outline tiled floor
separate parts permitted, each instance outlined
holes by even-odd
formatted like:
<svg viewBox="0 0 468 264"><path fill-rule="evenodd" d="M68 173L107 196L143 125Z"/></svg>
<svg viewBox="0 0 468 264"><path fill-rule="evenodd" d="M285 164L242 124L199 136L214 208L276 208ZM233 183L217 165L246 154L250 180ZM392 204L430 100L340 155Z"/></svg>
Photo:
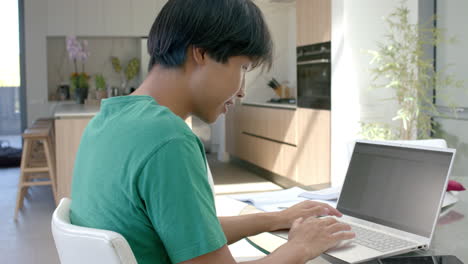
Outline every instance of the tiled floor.
<svg viewBox="0 0 468 264"><path fill-rule="evenodd" d="M19 171L18 167L9 169L0 169L0 263L59 263L58 257L50 230L50 219L54 208L54 204L49 187L33 187L29 192L29 197L25 200L24 209L20 212L17 223L13 219ZM280 187L257 176L243 169L230 164L217 162L214 158L209 157L210 165L214 178L218 204L226 202L224 194L255 191L267 191L280 189ZM238 260L246 260L263 256L264 254L254 248L244 240L230 246L231 251ZM234 207L217 204L218 212L223 215L228 215L233 212L225 209ZM13 146L19 146L20 140L10 139Z"/></svg>

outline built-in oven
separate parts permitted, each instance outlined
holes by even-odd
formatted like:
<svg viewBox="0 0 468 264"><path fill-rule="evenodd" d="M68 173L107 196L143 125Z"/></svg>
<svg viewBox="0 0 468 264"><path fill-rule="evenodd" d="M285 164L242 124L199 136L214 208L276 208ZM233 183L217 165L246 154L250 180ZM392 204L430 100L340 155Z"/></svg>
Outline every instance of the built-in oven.
<svg viewBox="0 0 468 264"><path fill-rule="evenodd" d="M318 109L331 109L331 42L326 42L312 45L297 47L297 103L299 107Z"/></svg>

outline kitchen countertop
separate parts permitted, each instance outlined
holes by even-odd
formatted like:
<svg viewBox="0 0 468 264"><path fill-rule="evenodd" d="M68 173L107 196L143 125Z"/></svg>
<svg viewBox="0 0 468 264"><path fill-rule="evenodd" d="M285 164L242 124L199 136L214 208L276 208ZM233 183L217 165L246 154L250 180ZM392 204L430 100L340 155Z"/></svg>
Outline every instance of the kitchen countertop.
<svg viewBox="0 0 468 264"><path fill-rule="evenodd" d="M54 114L55 119L60 119L81 118L85 118L92 117L98 113L100 108L99 106L95 105L90 105L71 103L62 103L57 105L55 109Z"/></svg>
<svg viewBox="0 0 468 264"><path fill-rule="evenodd" d="M91 105L79 104L68 102L64 103L61 103L57 105L55 109L54 114L55 119L85 118L94 117L99 111L100 107L96 105ZM264 107L273 108L278 108L292 110L296 110L298 105L292 104L273 103L265 102L245 102L245 101L241 104L248 106Z"/></svg>
<svg viewBox="0 0 468 264"><path fill-rule="evenodd" d="M275 103L263 102L250 102L244 101L243 100L242 105L251 106L263 107L276 108L282 108L291 110L295 110L297 109L297 105L295 104Z"/></svg>

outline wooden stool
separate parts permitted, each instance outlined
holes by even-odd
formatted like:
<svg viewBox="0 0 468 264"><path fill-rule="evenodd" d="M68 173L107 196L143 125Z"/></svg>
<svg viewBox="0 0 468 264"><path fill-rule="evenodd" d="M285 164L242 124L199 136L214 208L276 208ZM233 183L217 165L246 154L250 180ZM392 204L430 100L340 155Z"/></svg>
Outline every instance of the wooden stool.
<svg viewBox="0 0 468 264"><path fill-rule="evenodd" d="M36 140L34 140L32 144L31 159L29 160L30 164L30 166L34 167L41 166L41 163L46 164L45 152L44 151L45 149L40 141ZM52 147L51 152L54 153L55 147L54 149L55 144L54 123L54 119L51 119L41 118L36 120L33 124L31 128L45 128L49 130L50 132L49 138Z"/></svg>
<svg viewBox="0 0 468 264"><path fill-rule="evenodd" d="M14 218L17 219L18 212L23 206L24 196L26 195L27 189L31 186L36 186L51 185L54 198L54 200L57 204L56 197L55 166L55 158L53 144L53 121L36 121L32 126L25 131L22 135L24 141L23 146L23 151L22 155L20 176L18 188L17 199Z"/></svg>

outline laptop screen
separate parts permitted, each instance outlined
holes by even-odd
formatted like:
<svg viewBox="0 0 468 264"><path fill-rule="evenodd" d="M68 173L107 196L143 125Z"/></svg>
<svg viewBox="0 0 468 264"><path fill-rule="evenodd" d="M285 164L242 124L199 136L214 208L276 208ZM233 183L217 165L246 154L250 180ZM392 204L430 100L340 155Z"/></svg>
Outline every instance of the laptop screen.
<svg viewBox="0 0 468 264"><path fill-rule="evenodd" d="M344 214L427 237L431 236L434 221L439 209L439 204L450 166L453 153L449 152L409 148L357 142L352 156L338 204L337 209Z"/></svg>

